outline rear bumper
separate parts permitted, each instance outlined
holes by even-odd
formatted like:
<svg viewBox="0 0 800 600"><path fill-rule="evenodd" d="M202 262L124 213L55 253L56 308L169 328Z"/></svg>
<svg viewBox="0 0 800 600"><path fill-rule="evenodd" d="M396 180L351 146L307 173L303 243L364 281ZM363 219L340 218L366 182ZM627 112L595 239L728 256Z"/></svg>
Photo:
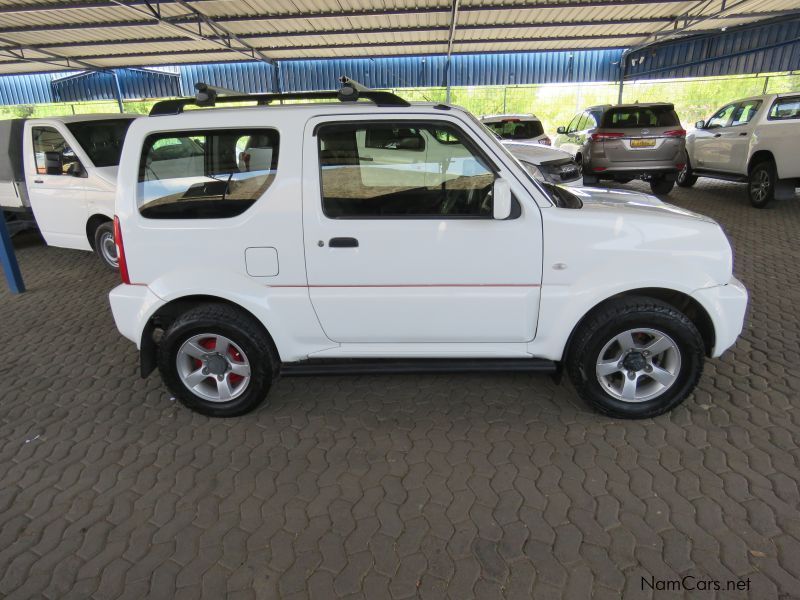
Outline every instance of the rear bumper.
<svg viewBox="0 0 800 600"><path fill-rule="evenodd" d="M727 284L697 290L691 294L707 311L713 323L715 332L715 342L711 356L716 358L733 345L742 332L748 300L748 292L742 283L733 276Z"/></svg>
<svg viewBox="0 0 800 600"><path fill-rule="evenodd" d="M112 312L117 328L122 335L136 344L138 349L141 343L143 330L149 318L164 302L145 285L128 285L122 284L113 289L109 294L109 298Z"/></svg>

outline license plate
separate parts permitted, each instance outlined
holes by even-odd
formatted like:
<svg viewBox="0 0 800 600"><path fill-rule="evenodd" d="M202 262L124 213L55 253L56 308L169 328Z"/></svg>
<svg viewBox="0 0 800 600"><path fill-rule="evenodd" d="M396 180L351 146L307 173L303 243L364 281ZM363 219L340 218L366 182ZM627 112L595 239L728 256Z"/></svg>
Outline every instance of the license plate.
<svg viewBox="0 0 800 600"><path fill-rule="evenodd" d="M632 139L631 142L631 148L647 148L654 147L656 142L654 139Z"/></svg>

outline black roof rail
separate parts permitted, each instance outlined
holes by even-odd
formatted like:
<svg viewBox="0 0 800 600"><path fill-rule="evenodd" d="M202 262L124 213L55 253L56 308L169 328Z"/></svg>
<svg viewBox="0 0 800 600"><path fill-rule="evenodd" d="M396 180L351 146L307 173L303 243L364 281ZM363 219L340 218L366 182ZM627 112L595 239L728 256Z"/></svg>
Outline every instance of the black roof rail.
<svg viewBox="0 0 800 600"><path fill-rule="evenodd" d="M225 103L251 102L255 101L259 105L268 105L273 102L287 100L338 100L342 102L354 102L360 99L370 100L378 107L408 107L411 103L390 92L384 91L370 90L357 82L346 77L341 77L342 87L338 90L280 93L250 94L241 94L221 95L213 88L204 84L195 85L199 93L193 98L181 98L157 102L150 111L150 116L169 115L181 114L186 106L210 107Z"/></svg>

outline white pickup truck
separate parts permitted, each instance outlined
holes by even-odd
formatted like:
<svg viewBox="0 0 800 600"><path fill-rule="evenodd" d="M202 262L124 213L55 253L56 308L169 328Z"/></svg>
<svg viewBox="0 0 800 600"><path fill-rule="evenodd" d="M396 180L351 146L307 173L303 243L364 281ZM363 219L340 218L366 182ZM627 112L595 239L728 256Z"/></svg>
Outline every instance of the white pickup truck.
<svg viewBox="0 0 800 600"><path fill-rule="evenodd" d="M564 365L579 394L600 412L617 417L642 418L664 413L684 400L698 382L705 357L717 357L734 343L742 328L748 293L732 275L733 255L722 228L710 219L641 195L583 190L540 183L477 118L452 105L411 104L388 92L360 91L350 83L337 91L226 97L224 103L258 102L260 106L191 110L192 99L163 101L130 128L122 154L114 222L122 283L109 294L117 329L140 348L141 373L146 377L157 366L171 392L190 408L212 416L238 416L259 405L277 375L429 371L553 371ZM328 103L282 104L290 100L334 100Z"/></svg>
<svg viewBox="0 0 800 600"><path fill-rule="evenodd" d="M0 147L8 152L8 161L0 162L0 205L6 213L13 231L28 223L31 211L39 229L47 244L60 247L94 251L111 270L119 268L113 237L113 218L117 171L121 149L128 127L136 116L123 114L103 115L97 114L24 120L20 119L0 121Z"/></svg>
<svg viewBox="0 0 800 600"><path fill-rule="evenodd" d="M700 176L733 181L747 182L750 201L755 208L764 208L774 199L788 199L793 197L800 178L800 91L786 94L770 94L734 101L720 108L710 119L697 121L695 130L688 133L686 140L688 160L676 183L682 187L692 187Z"/></svg>

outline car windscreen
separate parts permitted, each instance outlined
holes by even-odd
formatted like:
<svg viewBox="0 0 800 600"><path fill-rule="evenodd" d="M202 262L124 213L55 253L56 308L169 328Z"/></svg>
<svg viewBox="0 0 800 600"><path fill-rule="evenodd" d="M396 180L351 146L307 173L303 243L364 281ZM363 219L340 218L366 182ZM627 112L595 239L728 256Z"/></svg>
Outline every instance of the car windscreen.
<svg viewBox="0 0 800 600"><path fill-rule="evenodd" d="M630 107L618 107L609 109L604 114L601 127L605 129L617 129L643 127L680 127L680 121L672 106L632 106Z"/></svg>
<svg viewBox="0 0 800 600"><path fill-rule="evenodd" d="M121 152L126 133L133 119L111 119L69 123L67 127L96 167L107 167L118 166Z"/></svg>
<svg viewBox="0 0 800 600"><path fill-rule="evenodd" d="M536 138L544 134L544 130L541 121L535 120L510 119L501 121L491 122L484 123L487 127L498 135L503 139L529 139Z"/></svg>

